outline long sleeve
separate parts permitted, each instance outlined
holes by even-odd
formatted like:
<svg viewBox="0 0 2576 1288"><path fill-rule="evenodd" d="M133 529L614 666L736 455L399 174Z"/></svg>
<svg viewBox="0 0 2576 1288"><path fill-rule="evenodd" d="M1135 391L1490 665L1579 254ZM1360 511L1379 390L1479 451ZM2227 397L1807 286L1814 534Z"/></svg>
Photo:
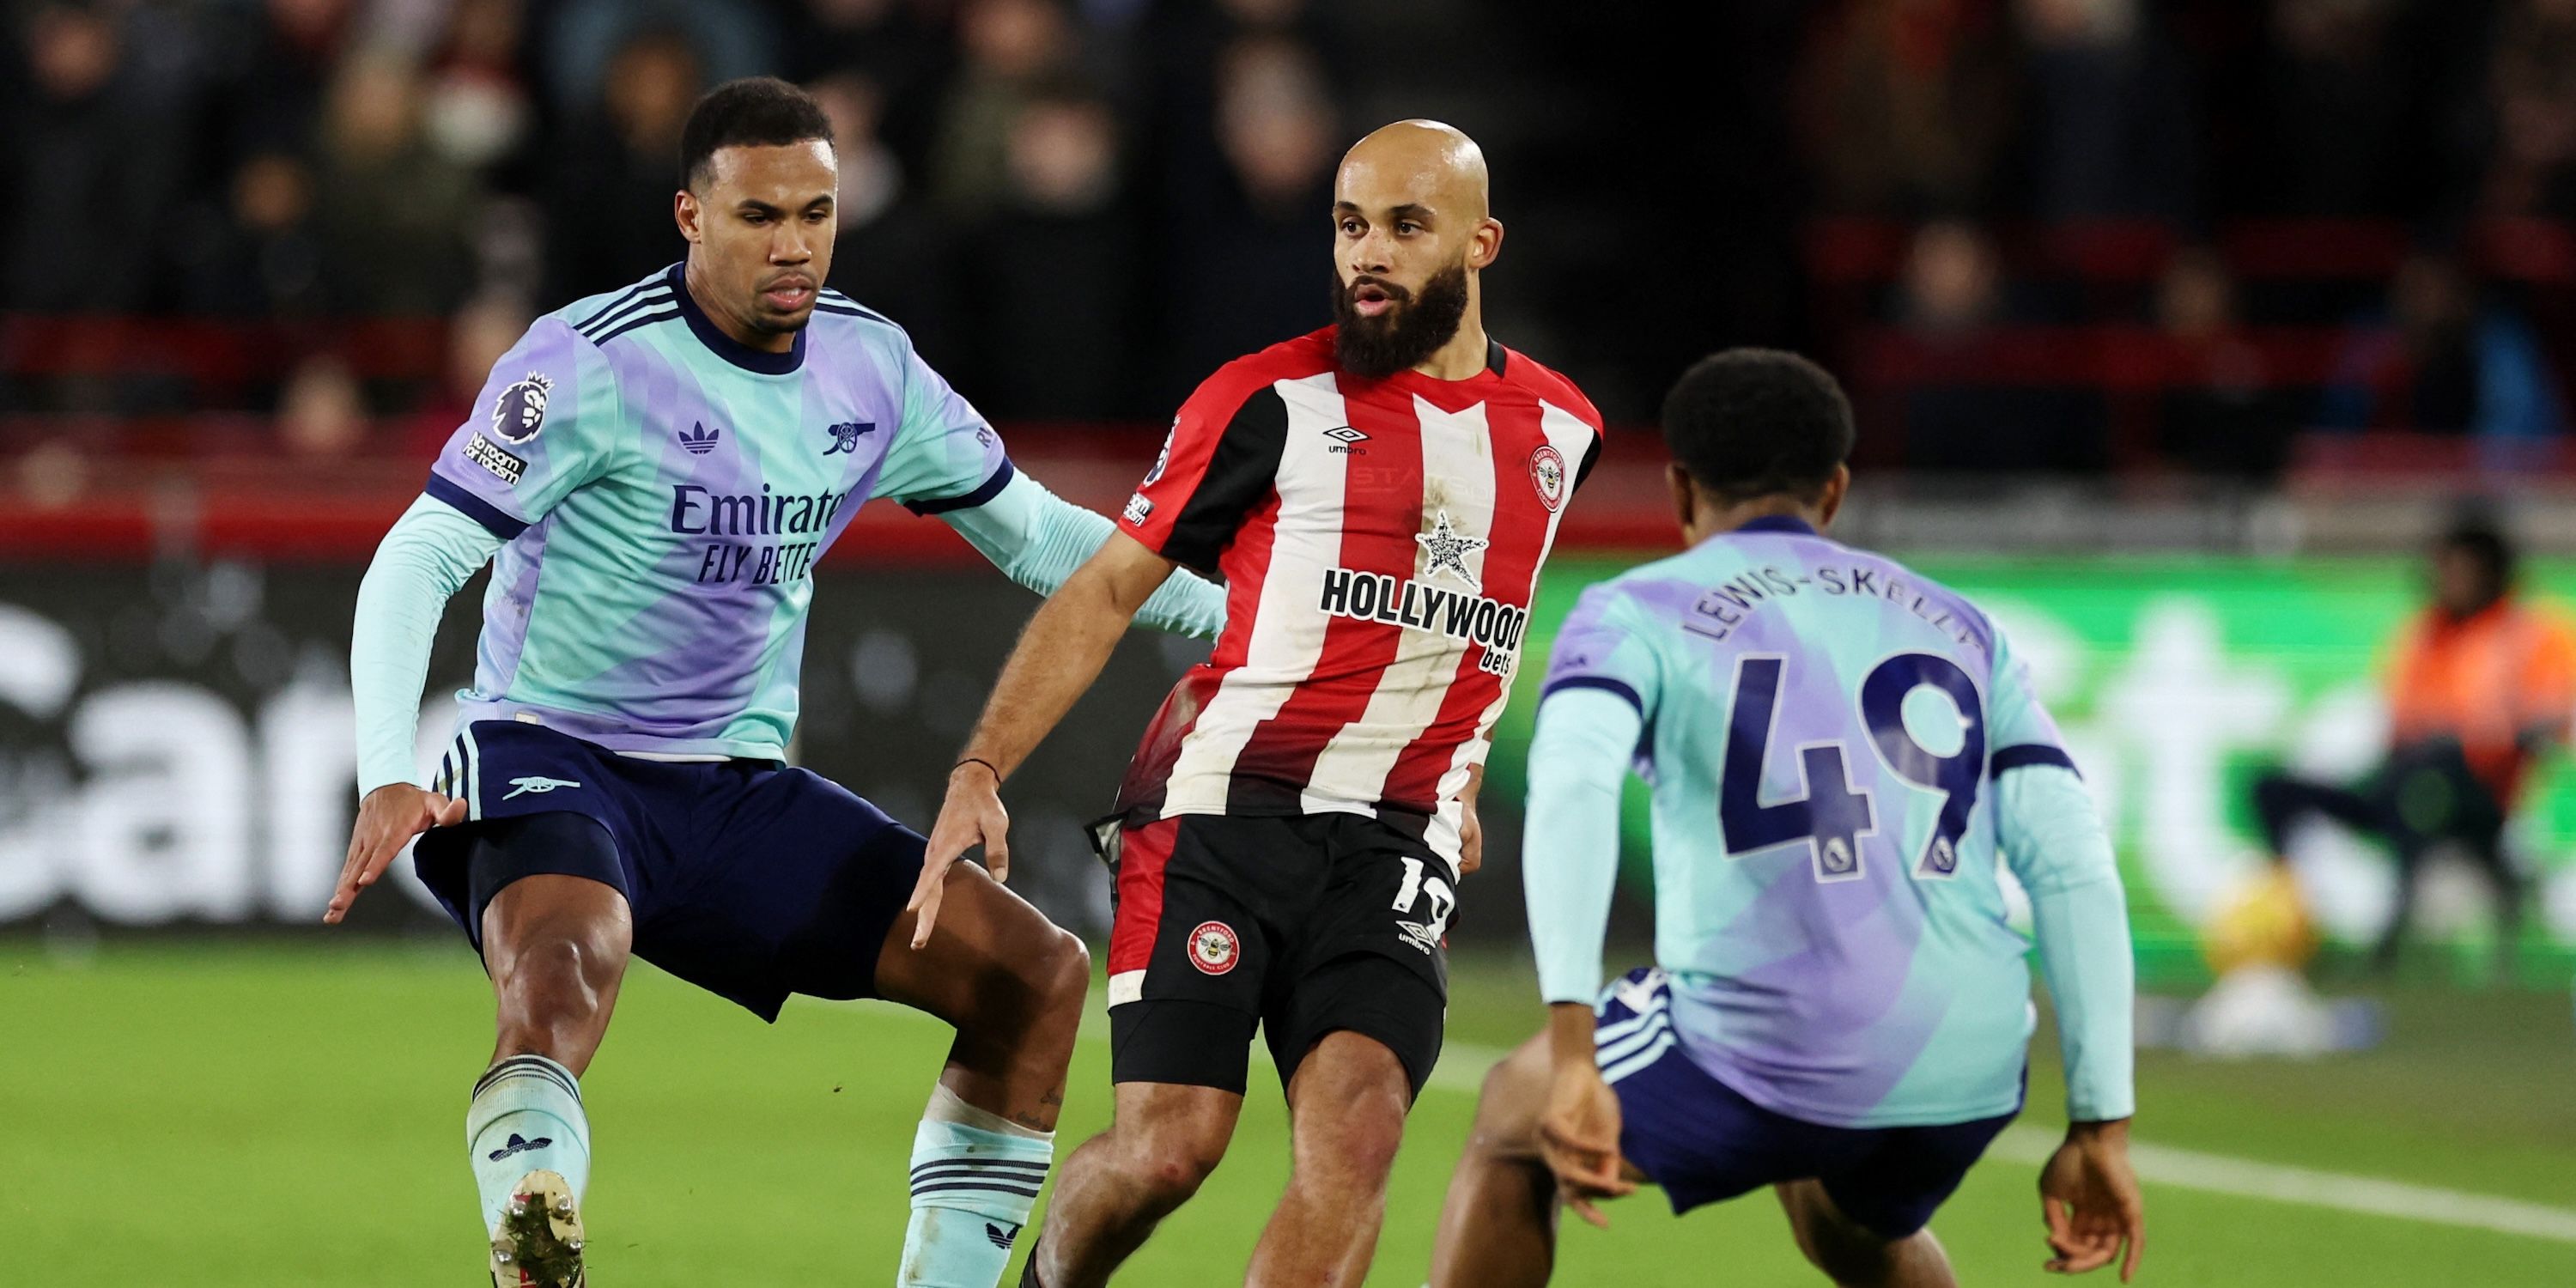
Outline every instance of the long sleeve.
<svg viewBox="0 0 2576 1288"><path fill-rule="evenodd" d="M500 538L449 504L424 495L413 503L382 540L359 589L352 632L351 675L356 714L360 796L380 786L413 780L417 720L432 644L446 603L501 546Z"/></svg>
<svg viewBox="0 0 2576 1288"><path fill-rule="evenodd" d="M1547 1002L1591 1002L1602 987L1604 941L1619 859L1621 790L1644 723L1639 710L1626 696L1602 687L1579 685L1560 688L1542 700L1528 760L1529 791L1523 845L1523 879L1531 934L1542 994Z"/></svg>
<svg viewBox="0 0 2576 1288"><path fill-rule="evenodd" d="M1115 528L1108 518L1063 500L1028 475L1015 473L996 493L979 505L939 512L941 517L1014 581L1043 595L1051 594L1104 544ZM1142 606L1136 620L1155 629L1210 639L1222 632L1227 612L1223 588L1183 570L1166 581Z"/></svg>
<svg viewBox="0 0 2576 1288"><path fill-rule="evenodd" d="M2130 1117L2136 1110L2133 1065L2134 963L2124 896L2111 846L2089 794L2075 772L2059 764L2032 763L2000 772L1995 790L2000 836L2008 864L2031 898L2040 965L2056 1010L2071 1121L2100 1121Z"/></svg>

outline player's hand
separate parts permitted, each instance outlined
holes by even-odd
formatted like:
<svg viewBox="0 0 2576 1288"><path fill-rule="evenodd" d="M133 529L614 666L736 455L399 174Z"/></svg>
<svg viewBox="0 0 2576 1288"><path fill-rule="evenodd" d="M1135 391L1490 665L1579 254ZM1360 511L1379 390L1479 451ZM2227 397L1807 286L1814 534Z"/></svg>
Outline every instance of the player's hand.
<svg viewBox="0 0 2576 1288"><path fill-rule="evenodd" d="M1561 1062L1553 1079L1548 1104L1538 1125L1542 1158L1556 1179L1563 1203L1584 1220L1606 1230L1608 1223L1594 1200L1621 1197L1634 1192L1635 1184L1625 1178L1625 1166L1618 1147L1622 1113L1616 1096L1591 1060Z"/></svg>
<svg viewBox="0 0 2576 1288"><path fill-rule="evenodd" d="M1009 860L1007 843L1008 815L999 798L999 775L991 766L977 759L953 767L941 810L928 838L922 871L906 910L916 915L911 947L918 950L929 941L942 900L946 873L965 851L979 844L985 848L985 864L997 880L1007 880Z"/></svg>
<svg viewBox="0 0 2576 1288"><path fill-rule="evenodd" d="M361 802L341 876L323 917L324 924L338 924L363 890L375 884L397 853L413 837L434 826L452 826L465 821L469 804L407 783L391 783L372 790Z"/></svg>
<svg viewBox="0 0 2576 1288"><path fill-rule="evenodd" d="M2142 1257L2144 1236L2143 1201L2128 1156L2128 1119L2109 1122L2070 1125L2066 1140L2043 1169L2039 1183L2048 1243L2057 1255L2043 1265L2046 1270L2067 1274L2085 1273L2121 1260L2121 1281L2130 1282Z"/></svg>

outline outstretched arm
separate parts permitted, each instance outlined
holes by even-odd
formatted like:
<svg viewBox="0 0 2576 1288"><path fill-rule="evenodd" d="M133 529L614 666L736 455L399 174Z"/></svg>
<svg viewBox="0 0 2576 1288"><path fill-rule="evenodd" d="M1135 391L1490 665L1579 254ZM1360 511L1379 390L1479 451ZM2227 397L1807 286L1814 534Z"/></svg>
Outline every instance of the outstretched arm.
<svg viewBox="0 0 2576 1288"><path fill-rule="evenodd" d="M2113 853L2088 793L2073 770L2056 764L2031 764L2003 771L1996 786L2001 840L2012 868L2029 894L2041 966L2057 1016L2070 1122L2066 1140L2044 1170L2039 1184L2054 1257L2047 1269L2078 1274L2121 1260L2123 1281L2133 1275L2143 1250L2143 1204L2127 1154L2128 1123L2135 1111L2132 1032L2134 969L2124 900Z"/></svg>
<svg viewBox="0 0 2576 1288"><path fill-rule="evenodd" d="M1620 793L1643 725L1641 710L1624 696L1588 683L1550 691L1541 702L1528 760L1529 796L1523 848L1523 877L1533 946L1543 998L1550 1004L1551 1089L1540 1125L1542 1153L1569 1208L1594 1225L1607 1224L1592 1200L1625 1194L1634 1188L1622 1176L1619 1105L1595 1060L1593 998L1601 991L1604 940L1619 858Z"/></svg>
<svg viewBox="0 0 2576 1288"><path fill-rule="evenodd" d="M1052 595L1104 545L1115 528L1108 518L1063 500L1026 473L1018 473L985 504L939 515L1009 578L1043 595ZM1202 578L1186 573L1169 579L1142 604L1133 619L1156 629L1203 638L1215 638L1223 629L1226 609L1224 589Z"/></svg>
<svg viewBox="0 0 2576 1288"><path fill-rule="evenodd" d="M500 546L500 538L447 503L423 496L396 523L380 545L360 587L352 630L351 675L356 714L361 806L340 881L323 919L337 923L362 891L375 882L406 840L429 826L459 821L454 803L411 782L420 700L435 632L446 603Z"/></svg>
<svg viewBox="0 0 2576 1288"><path fill-rule="evenodd" d="M941 811L928 839L923 870L907 910L918 913L912 946L919 949L932 933L947 869L968 849L981 843L994 876L1008 878L1007 817L999 798L999 784L1025 760L1099 674L1136 612L1171 575L1176 564L1123 534L1115 534L1037 611L1015 647L951 776Z"/></svg>

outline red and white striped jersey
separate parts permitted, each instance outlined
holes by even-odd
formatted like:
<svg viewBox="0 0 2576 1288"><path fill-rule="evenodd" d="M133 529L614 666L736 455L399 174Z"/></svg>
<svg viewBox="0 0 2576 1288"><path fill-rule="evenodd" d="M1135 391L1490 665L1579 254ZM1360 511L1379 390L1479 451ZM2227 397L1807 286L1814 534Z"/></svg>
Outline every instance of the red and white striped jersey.
<svg viewBox="0 0 2576 1288"><path fill-rule="evenodd" d="M1204 382L1182 408L1163 453L1125 509L1120 529L1169 559L1226 579L1229 621L1209 661L1186 673L1155 717L1123 781L1118 808L1129 820L1193 814L1282 815L1340 812L1374 815L1418 837L1456 865L1465 782L1483 760L1517 666L1535 585L1566 502L1599 453L1599 413L1566 378L1495 343L1485 372L1447 382L1408 371L1372 381L1337 370L1330 327L1231 362Z"/></svg>

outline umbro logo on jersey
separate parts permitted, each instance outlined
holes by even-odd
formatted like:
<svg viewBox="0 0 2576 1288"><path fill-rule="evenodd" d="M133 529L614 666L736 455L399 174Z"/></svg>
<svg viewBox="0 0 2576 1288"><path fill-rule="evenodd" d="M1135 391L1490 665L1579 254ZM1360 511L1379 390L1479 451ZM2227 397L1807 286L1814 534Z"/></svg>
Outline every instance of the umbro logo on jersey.
<svg viewBox="0 0 2576 1288"><path fill-rule="evenodd" d="M707 428L700 421L690 430L680 431L677 437L681 447L693 456L704 456L711 452L718 443L720 430Z"/></svg>
<svg viewBox="0 0 2576 1288"><path fill-rule="evenodd" d="M491 1152L488 1156L489 1160L497 1162L524 1151L550 1147L554 1143L549 1137L540 1137L530 1140L514 1133L509 1136L504 1148Z"/></svg>
<svg viewBox="0 0 2576 1288"><path fill-rule="evenodd" d="M509 780L513 790L502 797L504 801L526 794L547 794L559 788L580 788L582 784L576 781L554 779L543 776L527 776Z"/></svg>
<svg viewBox="0 0 2576 1288"><path fill-rule="evenodd" d="M1329 453L1352 455L1365 454L1365 449L1356 445L1368 439L1369 435L1350 426L1345 425L1321 431L1325 437L1335 440L1336 445L1327 449Z"/></svg>
<svg viewBox="0 0 2576 1288"><path fill-rule="evenodd" d="M830 446L824 449L823 455L846 454L854 453L861 437L873 432L876 427L872 422L850 422L830 425L827 431L833 440Z"/></svg>

